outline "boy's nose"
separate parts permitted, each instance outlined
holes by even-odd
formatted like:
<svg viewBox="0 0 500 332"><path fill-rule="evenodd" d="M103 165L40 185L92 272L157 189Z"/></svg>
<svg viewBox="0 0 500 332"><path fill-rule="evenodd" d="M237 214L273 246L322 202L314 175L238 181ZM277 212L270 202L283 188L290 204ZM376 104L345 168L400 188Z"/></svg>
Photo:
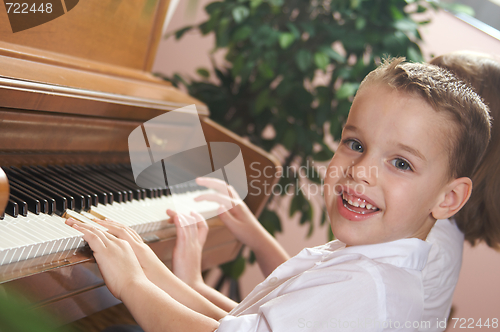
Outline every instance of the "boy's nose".
<svg viewBox="0 0 500 332"><path fill-rule="evenodd" d="M377 181L378 173L378 167L375 162L368 157L364 156L352 161L352 165L349 169L348 176L350 176L355 182L365 184L371 186L375 185Z"/></svg>

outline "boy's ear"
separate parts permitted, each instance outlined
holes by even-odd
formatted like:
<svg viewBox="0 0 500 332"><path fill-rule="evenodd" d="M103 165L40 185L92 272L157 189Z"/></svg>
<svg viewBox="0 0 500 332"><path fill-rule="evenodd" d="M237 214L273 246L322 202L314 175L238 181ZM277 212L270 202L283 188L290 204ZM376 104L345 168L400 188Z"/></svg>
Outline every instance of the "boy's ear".
<svg viewBox="0 0 500 332"><path fill-rule="evenodd" d="M468 200L471 194L472 190L472 182L470 178L465 177L461 177L456 179L452 181L446 186L446 190L444 196L436 207L431 211L432 215L435 219L446 219L456 214L465 204Z"/></svg>

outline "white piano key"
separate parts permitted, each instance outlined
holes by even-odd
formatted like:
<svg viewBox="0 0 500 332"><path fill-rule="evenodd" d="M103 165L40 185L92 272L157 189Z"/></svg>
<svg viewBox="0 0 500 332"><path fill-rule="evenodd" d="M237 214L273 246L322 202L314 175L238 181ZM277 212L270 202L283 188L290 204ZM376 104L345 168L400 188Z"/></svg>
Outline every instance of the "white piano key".
<svg viewBox="0 0 500 332"><path fill-rule="evenodd" d="M85 244L82 238L83 234L75 229L65 224L65 218L56 215L36 214L28 213L26 217L21 216L16 218L6 215L4 220L0 220L0 266L33 257L37 257L68 250L75 250ZM180 213L188 214L192 211L196 211L203 215L213 216L220 204L205 201L197 202L193 199L202 194L215 192L211 189L207 189L151 198L147 198L120 203L116 203L92 207L90 212L77 213L68 209L67 215L103 230L106 229L93 221L94 213L104 217L124 224L131 227L141 234L157 230L161 228L175 226L164 222L170 218L166 213L167 208Z"/></svg>

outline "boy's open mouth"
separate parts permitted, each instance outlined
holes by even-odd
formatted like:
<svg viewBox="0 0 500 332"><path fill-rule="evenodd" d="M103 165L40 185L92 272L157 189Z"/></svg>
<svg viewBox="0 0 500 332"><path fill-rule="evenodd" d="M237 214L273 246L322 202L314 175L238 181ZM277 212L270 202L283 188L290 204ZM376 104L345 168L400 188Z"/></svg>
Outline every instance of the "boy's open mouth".
<svg viewBox="0 0 500 332"><path fill-rule="evenodd" d="M342 199L344 207L350 211L355 213L362 214L366 214L373 213L379 211L379 208L369 203L365 200L358 197L354 195L349 194L345 192L342 192Z"/></svg>

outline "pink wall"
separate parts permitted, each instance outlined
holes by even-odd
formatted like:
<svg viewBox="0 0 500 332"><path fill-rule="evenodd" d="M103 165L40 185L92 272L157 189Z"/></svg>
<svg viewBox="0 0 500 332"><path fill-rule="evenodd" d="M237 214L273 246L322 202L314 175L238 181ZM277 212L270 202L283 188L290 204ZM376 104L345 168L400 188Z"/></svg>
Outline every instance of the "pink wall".
<svg viewBox="0 0 500 332"><path fill-rule="evenodd" d="M453 317L477 320L482 317L483 323L486 318L500 318L500 283L498 279L500 272L500 254L482 244L472 249L467 243L464 250L463 267L454 297L454 312ZM428 60L432 54L437 55L457 50L471 50L500 55L500 41L487 35L463 22L448 13L440 13L434 16L432 23L422 30L425 43L422 48ZM170 74L177 72L194 76L196 68L201 67L210 68L210 60L209 53L214 44L213 36L202 37L196 33L190 33L180 41L176 41L172 38L162 41L159 48L154 66L154 71ZM283 223L284 233L276 236L290 254L295 254L305 247L323 244L326 240L326 228L319 229L318 223L312 238L306 240L307 227L299 227L297 217L291 219L286 217L286 202L278 211L283 217ZM183 26L204 20L206 16L202 8L211 1L199 0L197 13L192 16L186 15L186 0L181 2L168 30L173 31ZM263 279L256 265L248 268L242 278L242 292L244 297L258 283ZM223 55L219 53L216 57L217 62L223 61ZM450 331L456 330L449 327Z"/></svg>

